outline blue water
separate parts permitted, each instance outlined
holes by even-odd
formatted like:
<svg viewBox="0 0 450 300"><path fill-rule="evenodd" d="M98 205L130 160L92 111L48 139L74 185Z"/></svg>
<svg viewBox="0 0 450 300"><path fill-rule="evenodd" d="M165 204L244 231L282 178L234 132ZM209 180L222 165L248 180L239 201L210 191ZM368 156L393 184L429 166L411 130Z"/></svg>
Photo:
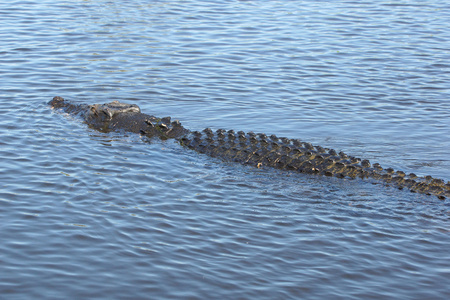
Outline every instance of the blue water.
<svg viewBox="0 0 450 300"><path fill-rule="evenodd" d="M114 100L138 104L145 113L179 119L185 127L196 131L206 127L262 132L309 141L408 172L450 180L450 5L445 1L202 1L196 0L174 1L63 1L1 1L0 10L0 299L450 299L450 201L360 180L346 180L247 167L198 154L169 141L145 141L133 134L95 132L76 118L53 112L46 104L55 95L83 103L102 103Z"/></svg>

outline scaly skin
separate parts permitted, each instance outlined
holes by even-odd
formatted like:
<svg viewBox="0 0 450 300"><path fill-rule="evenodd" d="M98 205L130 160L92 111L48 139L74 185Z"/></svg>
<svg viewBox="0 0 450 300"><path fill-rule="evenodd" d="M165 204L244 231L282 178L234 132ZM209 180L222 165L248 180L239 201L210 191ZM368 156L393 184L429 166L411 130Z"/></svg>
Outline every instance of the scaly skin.
<svg viewBox="0 0 450 300"><path fill-rule="evenodd" d="M66 112L71 114L78 115L92 128L104 132L124 130L129 132L138 133L150 137L158 137L162 139L177 138L186 135L189 131L180 125L180 121L171 121L171 117L159 118L139 112L140 108L136 105L132 104L126 104L115 101L110 103L104 104L85 105L73 104L65 100L61 97L55 97L48 103L55 109L62 109Z"/></svg>
<svg viewBox="0 0 450 300"><path fill-rule="evenodd" d="M390 168L384 169L377 163L372 165L369 161L350 156L342 152L338 153L335 150L312 145L296 139L279 138L274 135L268 137L264 134L237 132L220 129L214 132L208 127L201 132L195 131L191 132L182 126L179 121L171 122L170 117L158 118L142 113L137 105L126 104L115 101L107 104L83 105L72 104L60 97L55 97L49 103L54 109L63 109L66 113L76 114L83 118L88 125L97 130L105 132L121 130L140 134L150 138L155 137L163 139L174 138L183 146L211 156L220 158L227 161L233 161L260 168L266 166L287 170L297 171L303 173L333 176L340 178L373 178L402 189L406 188L413 192L436 195L440 200L450 196L450 183L430 176L419 177L412 173L408 175L401 171L395 171Z"/></svg>

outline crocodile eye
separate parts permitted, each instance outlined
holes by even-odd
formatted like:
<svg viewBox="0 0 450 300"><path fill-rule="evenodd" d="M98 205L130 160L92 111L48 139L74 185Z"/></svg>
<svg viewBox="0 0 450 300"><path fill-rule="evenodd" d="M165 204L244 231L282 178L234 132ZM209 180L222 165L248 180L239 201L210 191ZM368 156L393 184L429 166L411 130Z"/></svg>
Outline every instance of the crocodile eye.
<svg viewBox="0 0 450 300"><path fill-rule="evenodd" d="M105 119L107 120L111 120L113 116L112 112L108 109L104 109L103 111L102 109L102 113L106 116Z"/></svg>
<svg viewBox="0 0 450 300"><path fill-rule="evenodd" d="M93 106L92 107L91 105L90 110L95 116L99 116L98 115L96 108Z"/></svg>

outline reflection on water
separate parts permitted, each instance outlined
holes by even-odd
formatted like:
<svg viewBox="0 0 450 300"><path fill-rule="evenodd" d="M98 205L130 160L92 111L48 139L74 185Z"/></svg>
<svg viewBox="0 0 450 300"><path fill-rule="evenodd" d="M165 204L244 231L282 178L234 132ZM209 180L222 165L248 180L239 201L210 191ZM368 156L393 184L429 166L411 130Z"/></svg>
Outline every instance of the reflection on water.
<svg viewBox="0 0 450 300"><path fill-rule="evenodd" d="M18 299L104 298L109 299L188 298L378 298L445 299L449 297L449 202L359 180L342 180L263 169L255 169L210 158L182 148L172 141L145 141L135 135L118 133L104 134L89 129L76 118L52 112L45 104L55 95L86 103L99 103L116 100L137 103L145 113L177 119L192 130L208 127L262 132L297 138L378 162L387 167L450 180L449 131L449 9L440 1L284 2L227 1L215 2L193 1L44 1L1 3L0 52L2 90L0 94L0 183L1 249L0 292L4 297Z"/></svg>

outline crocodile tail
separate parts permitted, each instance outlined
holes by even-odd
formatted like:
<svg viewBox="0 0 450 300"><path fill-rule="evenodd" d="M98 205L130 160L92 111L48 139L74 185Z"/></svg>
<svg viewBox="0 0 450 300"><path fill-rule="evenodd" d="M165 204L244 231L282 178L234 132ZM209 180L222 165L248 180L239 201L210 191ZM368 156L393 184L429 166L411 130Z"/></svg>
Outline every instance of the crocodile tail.
<svg viewBox="0 0 450 300"><path fill-rule="evenodd" d="M279 169L295 171L303 173L314 174L344 178L373 178L395 186L400 189L407 188L414 192L436 195L441 199L450 196L450 184L430 176L418 177L413 174L407 175L401 171L395 172L392 168L384 169L378 164L371 165L369 161L354 157L341 152L337 153L335 150L313 145L296 139L290 139L273 135L269 136L261 133L246 132L220 129L214 131L208 128L201 131L193 131L178 139L181 145L207 155L225 160L253 166L258 168L265 167L273 167Z"/></svg>

